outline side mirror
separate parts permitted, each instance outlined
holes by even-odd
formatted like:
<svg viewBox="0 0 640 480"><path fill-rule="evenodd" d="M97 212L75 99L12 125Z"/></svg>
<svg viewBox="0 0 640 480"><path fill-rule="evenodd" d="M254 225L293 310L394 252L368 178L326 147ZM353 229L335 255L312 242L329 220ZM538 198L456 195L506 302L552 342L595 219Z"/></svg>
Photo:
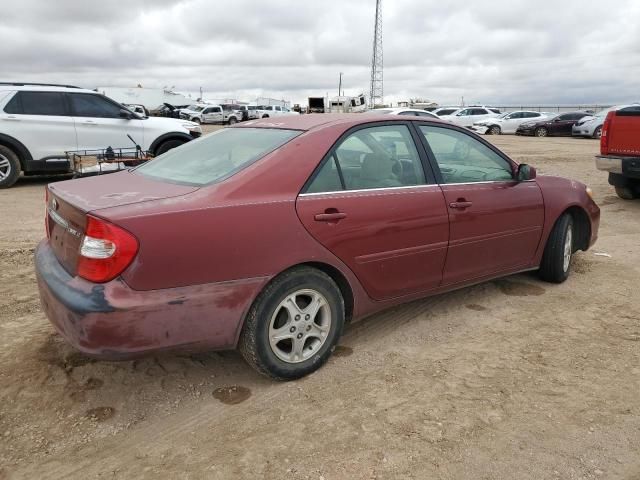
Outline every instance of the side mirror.
<svg viewBox="0 0 640 480"><path fill-rule="evenodd" d="M125 109L120 109L119 114L120 117L125 119L129 119L136 118L137 115Z"/></svg>
<svg viewBox="0 0 640 480"><path fill-rule="evenodd" d="M535 179L537 175L536 169L528 164L519 164L517 171L517 179L519 182L531 180Z"/></svg>

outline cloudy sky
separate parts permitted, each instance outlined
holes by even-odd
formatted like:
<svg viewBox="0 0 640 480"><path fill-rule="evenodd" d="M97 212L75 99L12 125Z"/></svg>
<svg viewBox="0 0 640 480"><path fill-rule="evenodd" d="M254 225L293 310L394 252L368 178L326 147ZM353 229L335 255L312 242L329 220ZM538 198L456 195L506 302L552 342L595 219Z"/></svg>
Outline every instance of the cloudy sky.
<svg viewBox="0 0 640 480"><path fill-rule="evenodd" d="M375 0L333 0L313 1L291 0L0 0L0 80L22 80L71 83L92 88L99 86L175 86L177 90L196 92L202 86L206 96L251 99L260 94L305 103L309 95L337 94L338 73L343 71L346 94L368 93L375 7ZM391 102L420 96L443 104L459 102L461 95L470 103L533 105L640 102L640 0L494 0L490 1L444 0L384 0L383 11L385 99Z"/></svg>

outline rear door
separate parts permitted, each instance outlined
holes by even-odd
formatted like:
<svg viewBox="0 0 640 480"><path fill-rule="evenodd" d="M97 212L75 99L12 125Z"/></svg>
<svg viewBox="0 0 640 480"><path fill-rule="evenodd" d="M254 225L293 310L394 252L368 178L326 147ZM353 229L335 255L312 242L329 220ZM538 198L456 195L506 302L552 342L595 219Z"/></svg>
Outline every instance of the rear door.
<svg viewBox="0 0 640 480"><path fill-rule="evenodd" d="M101 150L110 146L114 148L132 148L136 146L127 135L131 136L136 143L146 150L149 146L145 144L144 131L144 119L129 119L120 117L121 106L101 95L86 93L67 93L76 125L78 144L78 150Z"/></svg>
<svg viewBox="0 0 640 480"><path fill-rule="evenodd" d="M433 289L441 283L449 233L448 216L443 194L429 170L425 170L408 124L394 122L390 124L365 125L346 134L328 154L297 200L297 212L306 229L321 243L338 257L353 271L372 298L381 300Z"/></svg>
<svg viewBox="0 0 640 480"><path fill-rule="evenodd" d="M450 239L443 281L443 285L450 285L474 280L508 270L529 267L541 237L544 219L544 205L540 189L535 181L518 182L514 180L513 164L481 140L456 129L439 126L419 125L419 130L432 159L444 194L450 221Z"/></svg>
<svg viewBox="0 0 640 480"><path fill-rule="evenodd" d="M0 131L18 140L26 146L34 160L45 160L48 165L60 165L60 170L65 170L68 166L65 152L77 149L76 132L73 118L69 113L63 93L46 91L19 91L9 100L4 109L0 114Z"/></svg>

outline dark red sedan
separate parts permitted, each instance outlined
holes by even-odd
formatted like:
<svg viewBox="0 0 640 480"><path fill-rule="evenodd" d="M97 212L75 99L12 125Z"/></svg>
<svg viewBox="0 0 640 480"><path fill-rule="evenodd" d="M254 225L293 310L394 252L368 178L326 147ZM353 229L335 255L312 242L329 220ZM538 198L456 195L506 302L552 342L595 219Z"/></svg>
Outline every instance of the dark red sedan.
<svg viewBox="0 0 640 480"><path fill-rule="evenodd" d="M404 302L523 271L536 270L546 281L561 282L567 278L573 252L587 249L596 241L600 214L585 184L557 177L537 176L534 167L519 165L486 141L465 129L436 120L368 115L308 115L246 122L193 141L135 169L116 174L50 184L47 191L47 237L36 250L37 277L43 308L57 329L77 350L113 360L166 349L190 350L239 348L248 362L261 372L280 379L298 378L319 368L331 354L346 322Z"/></svg>

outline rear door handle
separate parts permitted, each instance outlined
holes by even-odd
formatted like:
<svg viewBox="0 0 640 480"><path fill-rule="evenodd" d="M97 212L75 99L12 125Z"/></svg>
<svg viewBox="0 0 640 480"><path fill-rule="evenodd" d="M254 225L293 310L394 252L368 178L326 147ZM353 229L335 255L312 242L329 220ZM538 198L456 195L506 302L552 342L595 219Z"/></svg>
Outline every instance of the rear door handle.
<svg viewBox="0 0 640 480"><path fill-rule="evenodd" d="M347 216L345 213L339 212L333 212L335 213L330 213L316 214L314 217L315 221L324 222L336 222L343 219Z"/></svg>
<svg viewBox="0 0 640 480"><path fill-rule="evenodd" d="M464 209L468 208L472 206L472 202L468 201L464 201L458 200L460 201L452 202L449 204L450 208L455 209Z"/></svg>

